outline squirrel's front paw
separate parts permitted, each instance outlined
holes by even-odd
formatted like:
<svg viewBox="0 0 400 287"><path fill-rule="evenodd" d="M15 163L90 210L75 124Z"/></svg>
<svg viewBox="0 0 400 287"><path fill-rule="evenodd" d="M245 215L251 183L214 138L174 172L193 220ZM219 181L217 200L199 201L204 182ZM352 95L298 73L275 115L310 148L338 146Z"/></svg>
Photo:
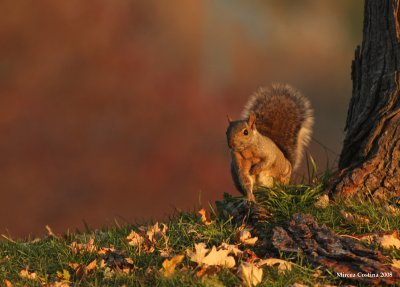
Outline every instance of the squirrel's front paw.
<svg viewBox="0 0 400 287"><path fill-rule="evenodd" d="M249 171L251 175L256 175L261 173L263 169L262 170L262 165L260 164L257 164L253 165L250 169L250 171Z"/></svg>

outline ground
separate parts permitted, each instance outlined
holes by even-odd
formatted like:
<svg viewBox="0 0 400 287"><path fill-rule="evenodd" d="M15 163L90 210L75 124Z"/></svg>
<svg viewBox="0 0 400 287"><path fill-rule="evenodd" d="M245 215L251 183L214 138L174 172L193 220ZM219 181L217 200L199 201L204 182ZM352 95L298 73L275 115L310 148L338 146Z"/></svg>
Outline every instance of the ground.
<svg viewBox="0 0 400 287"><path fill-rule="evenodd" d="M58 235L49 230L49 235L43 238L17 240L4 236L0 242L0 285L13 286L213 286L290 286L295 283L310 286L337 285L369 286L365 283L338 277L334 272L311 263L301 253L293 254L278 251L271 246L271 235L274 227L285 225L292 215L299 212L311 214L319 224L325 224L337 234L359 240L362 235L373 233L376 239L362 243L367 247L380 252L388 258L387 264L399 264L400 254L397 234L392 232L400 229L400 213L396 205L384 205L365 200L334 202L316 208L315 203L323 193L326 181L322 178L307 185L290 186L259 190L256 195L259 206L253 219L251 214L242 214L247 207L244 198L227 195L218 204L205 207L209 211L177 212L163 222L109 227L99 230L88 230L82 233ZM390 244L381 240L384 233L392 240Z"/></svg>

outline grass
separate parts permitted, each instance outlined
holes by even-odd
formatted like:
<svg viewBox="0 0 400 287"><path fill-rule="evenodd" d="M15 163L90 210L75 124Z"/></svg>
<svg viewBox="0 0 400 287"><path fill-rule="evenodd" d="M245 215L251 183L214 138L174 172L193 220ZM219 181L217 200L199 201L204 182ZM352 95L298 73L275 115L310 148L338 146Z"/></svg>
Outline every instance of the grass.
<svg viewBox="0 0 400 287"><path fill-rule="evenodd" d="M208 270L205 275L199 276L201 267L192 262L186 252L193 249L195 243L204 242L208 247L221 245L223 243L238 244L236 235L240 229L240 224L235 223L230 215L229 210L242 203L244 198L226 195L223 200L217 203L218 211L212 209L212 224L205 225L196 212L174 214L164 222L168 228L165 235L160 236L153 244L154 251L150 252L143 246L131 246L127 237L133 230L141 234L145 232L136 226L111 227L84 233L70 234L62 236L49 236L36 240L14 240L7 237L0 241L0 285L7 284L14 286L152 286L239 286L243 284L236 268L230 269L220 267ZM284 224L292 214L299 212L312 214L319 223L324 223L339 234L353 235L381 231L400 230L400 216L389 215L383 207L371 201L359 200L336 202L323 209L316 209L313 205L324 189L324 181L313 185L298 185L259 190L256 194L257 201L273 213L273 217L269 221L259 223L267 234L273 227ZM326 271L319 273L300 255L292 257L271 251L272 255L295 263L293 270L281 272L275 267L263 267L263 277L259 286L289 286L297 282L310 286L321 286L328 284L340 286L350 283L357 286L367 286L342 280ZM164 260L180 254L185 255L182 262L177 265L175 273L167 278L161 270ZM361 223L354 223L344 220L342 210L357 215L369 217L369 222ZM238 245L240 249L254 251L258 254L262 253L257 244L253 246ZM394 259L400 259L400 251L393 249L384 253ZM99 255L99 249L113 247L114 251ZM243 259L239 258L235 261L237 267ZM70 247L83 245L77 251ZM95 260L95 267L87 267ZM20 272L24 270L29 271L24 275Z"/></svg>

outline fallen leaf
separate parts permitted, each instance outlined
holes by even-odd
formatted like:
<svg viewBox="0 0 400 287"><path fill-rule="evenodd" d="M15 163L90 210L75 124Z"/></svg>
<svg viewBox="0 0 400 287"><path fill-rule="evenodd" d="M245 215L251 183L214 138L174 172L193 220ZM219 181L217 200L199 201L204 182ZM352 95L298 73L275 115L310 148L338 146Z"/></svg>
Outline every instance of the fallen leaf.
<svg viewBox="0 0 400 287"><path fill-rule="evenodd" d="M97 248L94 244L94 237L92 236L90 236L89 242L85 243L79 243L75 242L75 241L70 244L69 247L73 252L73 253L77 254L90 253L94 252L98 249Z"/></svg>
<svg viewBox="0 0 400 287"><path fill-rule="evenodd" d="M371 222L367 216L354 215L350 213L343 210L340 211L340 212L344 219L350 223L355 224L367 224Z"/></svg>
<svg viewBox="0 0 400 287"><path fill-rule="evenodd" d="M198 263L199 265L202 264L203 261L207 252L210 250L208 248L207 250L205 243L197 243L199 244L195 244L195 251L187 250L187 254L191 261Z"/></svg>
<svg viewBox="0 0 400 287"><path fill-rule="evenodd" d="M391 263L392 266L400 269L400 260L392 260L392 265Z"/></svg>
<svg viewBox="0 0 400 287"><path fill-rule="evenodd" d="M139 230L146 232L146 237L151 243L155 242L161 238L166 238L166 232L168 228L167 227L165 224L161 223L162 228L160 230L159 224L157 221L154 225L146 227L143 226L139 227Z"/></svg>
<svg viewBox="0 0 400 287"><path fill-rule="evenodd" d="M222 243L219 247L219 249L228 250L230 255L231 254L232 254L237 257L242 255L243 253L243 251L239 249L237 245L233 245L225 243Z"/></svg>
<svg viewBox="0 0 400 287"><path fill-rule="evenodd" d="M231 252L228 250L224 250L222 249L218 250L214 245L210 252L204 243L200 243L195 245L195 251L187 250L187 254L191 261L195 262L199 265L206 264L210 266L215 266L213 265L222 266L228 268L233 268L235 265L235 259L231 256L227 255Z"/></svg>
<svg viewBox="0 0 400 287"><path fill-rule="evenodd" d="M31 272L27 270L29 269L24 269L19 272L20 277L29 279L33 280L37 279L37 274L35 272Z"/></svg>
<svg viewBox="0 0 400 287"><path fill-rule="evenodd" d="M70 276L71 278L69 271L65 269L63 269L62 273L61 271L57 271L56 274L57 278L61 281L60 282L66 283L70 283Z"/></svg>
<svg viewBox="0 0 400 287"><path fill-rule="evenodd" d="M204 277L202 276L210 277L215 275L216 274L221 271L221 267L219 266L214 266L202 265L199 270L196 272L196 276L199 277Z"/></svg>
<svg viewBox="0 0 400 287"><path fill-rule="evenodd" d="M324 209L328 207L329 205L329 196L326 194L323 195L318 198L314 204L314 208L315 207L318 209Z"/></svg>
<svg viewBox="0 0 400 287"><path fill-rule="evenodd" d="M88 271L92 270L96 268L97 260L95 259L89 263L86 267L87 272Z"/></svg>
<svg viewBox="0 0 400 287"><path fill-rule="evenodd" d="M132 230L130 234L126 237L128 241L128 244L132 246L139 246L144 242L144 238L140 235L134 231Z"/></svg>
<svg viewBox="0 0 400 287"><path fill-rule="evenodd" d="M239 276L246 285L247 286L252 287L250 286L255 286L261 282L262 280L263 270L255 265L256 264L246 262L242 262L238 269Z"/></svg>
<svg viewBox="0 0 400 287"><path fill-rule="evenodd" d="M208 225L212 224L212 222L208 214L207 214L205 209L202 209L197 212L201 215L201 220L204 225L208 226Z"/></svg>
<svg viewBox="0 0 400 287"><path fill-rule="evenodd" d="M271 258L267 258L269 259L264 259L258 262L257 265L259 266L266 265L272 267L277 267L280 274L285 272L286 270L290 271L292 269L293 263L281 259Z"/></svg>
<svg viewBox="0 0 400 287"><path fill-rule="evenodd" d="M132 264L133 266L134 263L132 258L128 257L126 257L125 260L128 264Z"/></svg>
<svg viewBox="0 0 400 287"><path fill-rule="evenodd" d="M100 255L103 255L110 252L114 252L115 250L116 249L112 246L110 247L101 247L98 251L97 253Z"/></svg>
<svg viewBox="0 0 400 287"><path fill-rule="evenodd" d="M288 287L308 287L310 286L306 285L299 283L297 283L297 282L293 284Z"/></svg>
<svg viewBox="0 0 400 287"><path fill-rule="evenodd" d="M233 268L235 265L235 260L232 256L228 256L229 252L229 250L217 250L215 246L214 245L208 255L204 258L202 263L206 264L210 266L215 265L224 267L229 268Z"/></svg>
<svg viewBox="0 0 400 287"><path fill-rule="evenodd" d="M162 267L160 270L160 271L165 277L169 278L175 273L175 269L178 264L181 263L184 257L184 255L177 255L173 257L174 258L164 260L163 264L162 262Z"/></svg>
<svg viewBox="0 0 400 287"><path fill-rule="evenodd" d="M391 248L395 248L400 249L400 242L397 231L396 231L391 234L382 236L377 238L376 241L380 244L381 244L383 248L387 249Z"/></svg>
<svg viewBox="0 0 400 287"><path fill-rule="evenodd" d="M8 287L13 287L12 283L8 280L6 278L4 281L5 286Z"/></svg>
<svg viewBox="0 0 400 287"><path fill-rule="evenodd" d="M64 282L57 282L53 283L49 285L44 285L42 286L51 287L70 287L70 285L68 283Z"/></svg>
<svg viewBox="0 0 400 287"><path fill-rule="evenodd" d="M240 242L246 245L254 245L258 239L258 237L252 237L250 231L252 230L249 228L244 228L243 230L239 231L238 237Z"/></svg>

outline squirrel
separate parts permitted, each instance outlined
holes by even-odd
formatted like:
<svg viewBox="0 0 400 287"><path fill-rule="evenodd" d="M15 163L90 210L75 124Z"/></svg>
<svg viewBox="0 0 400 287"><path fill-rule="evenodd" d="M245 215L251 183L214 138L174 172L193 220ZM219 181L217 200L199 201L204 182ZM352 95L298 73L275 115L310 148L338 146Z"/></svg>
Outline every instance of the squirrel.
<svg viewBox="0 0 400 287"><path fill-rule="evenodd" d="M304 148L310 141L314 119L313 112L309 100L303 96L300 92L289 85L277 83L268 88L261 88L250 97L242 113L242 120L233 121L228 117L229 125L226 133L231 155L231 172L234 184L239 191L250 201L255 202L253 191L254 186L272 187L275 182L288 185L292 173L300 164Z"/></svg>

